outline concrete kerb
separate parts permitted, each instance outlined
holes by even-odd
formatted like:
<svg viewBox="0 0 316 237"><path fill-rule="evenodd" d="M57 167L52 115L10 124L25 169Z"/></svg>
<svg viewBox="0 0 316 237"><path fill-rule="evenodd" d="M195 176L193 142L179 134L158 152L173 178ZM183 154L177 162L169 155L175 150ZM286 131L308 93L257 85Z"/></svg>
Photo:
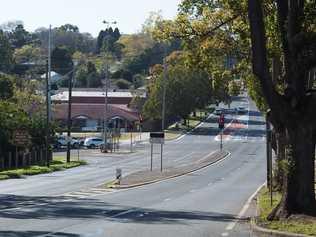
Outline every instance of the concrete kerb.
<svg viewBox="0 0 316 237"><path fill-rule="evenodd" d="M187 172L180 173L175 175L173 175L166 177L145 182L133 184L131 185L118 185L116 180L112 181L112 184L107 186L107 188L118 189L125 189L137 187L155 183L175 178L189 174L190 174L205 168L211 165L213 165L225 159L231 155L231 153L226 151L226 154L224 155L219 159L215 161L204 165L200 167L194 169Z"/></svg>
<svg viewBox="0 0 316 237"><path fill-rule="evenodd" d="M259 236L266 236L283 237L311 237L311 235L299 234L286 232L275 230L265 228L258 225L257 222L256 217L252 217L254 218L251 218L251 227L254 232L261 235Z"/></svg>
<svg viewBox="0 0 316 237"><path fill-rule="evenodd" d="M281 237L311 237L311 235L300 234L281 231L265 228L257 224L257 218L259 217L255 216L257 217L252 217L250 221L252 231L264 237L266 236ZM258 214L258 200L257 198L256 203L257 212ZM259 195L257 195L252 199L254 200Z"/></svg>

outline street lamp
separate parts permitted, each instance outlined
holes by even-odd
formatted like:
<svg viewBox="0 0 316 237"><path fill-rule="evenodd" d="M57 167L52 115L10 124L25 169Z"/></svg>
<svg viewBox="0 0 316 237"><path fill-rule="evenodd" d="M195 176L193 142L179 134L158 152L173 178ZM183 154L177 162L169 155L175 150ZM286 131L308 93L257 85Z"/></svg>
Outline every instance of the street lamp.
<svg viewBox="0 0 316 237"><path fill-rule="evenodd" d="M106 52L104 52L105 54L105 78L104 82L105 98L104 116L103 127L104 125L104 150L106 153L107 149L107 138L108 120L107 118L108 114L108 75L109 67ZM110 22L104 20L103 22L106 26L106 28L109 28L111 24L117 24L117 22L116 21ZM106 50L109 47L105 47Z"/></svg>

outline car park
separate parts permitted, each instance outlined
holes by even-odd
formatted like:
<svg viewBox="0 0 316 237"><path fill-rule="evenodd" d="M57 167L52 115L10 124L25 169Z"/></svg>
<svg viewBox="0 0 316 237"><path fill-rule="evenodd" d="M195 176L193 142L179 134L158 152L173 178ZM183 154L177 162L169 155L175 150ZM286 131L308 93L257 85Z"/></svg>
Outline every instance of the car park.
<svg viewBox="0 0 316 237"><path fill-rule="evenodd" d="M84 146L88 148L92 148L91 149L99 147L103 144L104 144L104 142L102 138L96 137L88 137L90 138L86 138L84 142Z"/></svg>

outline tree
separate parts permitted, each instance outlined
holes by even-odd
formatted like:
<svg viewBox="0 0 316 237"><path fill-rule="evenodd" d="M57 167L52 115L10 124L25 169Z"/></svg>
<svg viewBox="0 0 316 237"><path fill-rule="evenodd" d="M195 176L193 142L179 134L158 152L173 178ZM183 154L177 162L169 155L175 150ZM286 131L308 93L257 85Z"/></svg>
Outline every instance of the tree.
<svg viewBox="0 0 316 237"><path fill-rule="evenodd" d="M23 24L18 24L15 29L9 33L9 38L13 48L20 48L27 44L31 43L32 41L32 36L29 32L25 30Z"/></svg>
<svg viewBox="0 0 316 237"><path fill-rule="evenodd" d="M42 53L41 55L41 51L40 47L37 47L33 45L25 45L20 48L16 49L14 52L14 58L16 63L32 63L37 62L40 60Z"/></svg>
<svg viewBox="0 0 316 237"><path fill-rule="evenodd" d="M52 70L62 75L64 75L69 72L73 69L73 64L71 55L70 50L65 47L55 47L52 52L51 56L52 60Z"/></svg>
<svg viewBox="0 0 316 237"><path fill-rule="evenodd" d="M12 98L14 91L14 87L12 78L7 75L1 73L0 76L0 100L6 100L10 98Z"/></svg>
<svg viewBox="0 0 316 237"><path fill-rule="evenodd" d="M284 90L280 92L275 86L269 71L269 64L267 50L267 38L266 27L264 23L266 16L266 12L264 12L262 2L258 0L248 0L248 10L251 36L252 50L252 58L253 72L256 76L259 82L264 97L271 111L270 120L275 127L283 130L286 138L286 155L287 169L284 173L283 191L282 200L270 217L273 218L287 217L291 214L301 213L316 215L315 191L314 187L315 175L314 171L315 167L315 117L316 95L308 91L308 73L312 68L316 66L316 39L315 18L311 17L315 8L315 4L310 1L276 1L277 11L277 21L274 23L279 30L280 40L280 46L283 57L284 69L284 74L280 75L284 84Z"/></svg>
<svg viewBox="0 0 316 237"><path fill-rule="evenodd" d="M98 73L97 72L95 65L91 62L89 61L87 65L87 87L90 88L90 87L93 88L101 87L102 85L101 79Z"/></svg>
<svg viewBox="0 0 316 237"><path fill-rule="evenodd" d="M196 109L203 108L209 103L211 98L210 89L210 81L207 76L203 71L188 67L185 65L186 55L179 53L177 57L172 57L172 62L168 58L168 67L167 80L164 81L163 76L162 68L156 67L156 74L154 74L152 79L153 81L149 89L149 98L144 107L144 113L145 117L153 119L161 119L162 97L163 83L166 83L166 116L167 120L178 118L187 119L190 113Z"/></svg>
<svg viewBox="0 0 316 237"><path fill-rule="evenodd" d="M128 81L123 79L120 79L115 82L116 86L120 89L129 89L130 85L130 81L129 83Z"/></svg>
<svg viewBox="0 0 316 237"><path fill-rule="evenodd" d="M7 37L4 33L4 32L0 30L0 56L1 54L0 61L0 71L5 72L9 72L11 69L13 65L13 52L11 46Z"/></svg>

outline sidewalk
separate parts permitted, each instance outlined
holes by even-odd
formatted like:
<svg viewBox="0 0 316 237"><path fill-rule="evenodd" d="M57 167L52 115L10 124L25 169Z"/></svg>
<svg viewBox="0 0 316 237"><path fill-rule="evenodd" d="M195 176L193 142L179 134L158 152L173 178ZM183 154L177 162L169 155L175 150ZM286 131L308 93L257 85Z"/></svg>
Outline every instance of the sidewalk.
<svg viewBox="0 0 316 237"><path fill-rule="evenodd" d="M225 151L216 151L203 159L196 162L192 164L181 165L176 167L165 167L161 173L159 168L152 171L148 170L139 171L128 175L124 177L124 169L123 172L123 176L119 184L117 181L114 185L110 185L110 187L120 189L125 188L129 188L143 185L153 183L164 180L184 175L198 170L208 166L217 162L229 156L229 152Z"/></svg>

